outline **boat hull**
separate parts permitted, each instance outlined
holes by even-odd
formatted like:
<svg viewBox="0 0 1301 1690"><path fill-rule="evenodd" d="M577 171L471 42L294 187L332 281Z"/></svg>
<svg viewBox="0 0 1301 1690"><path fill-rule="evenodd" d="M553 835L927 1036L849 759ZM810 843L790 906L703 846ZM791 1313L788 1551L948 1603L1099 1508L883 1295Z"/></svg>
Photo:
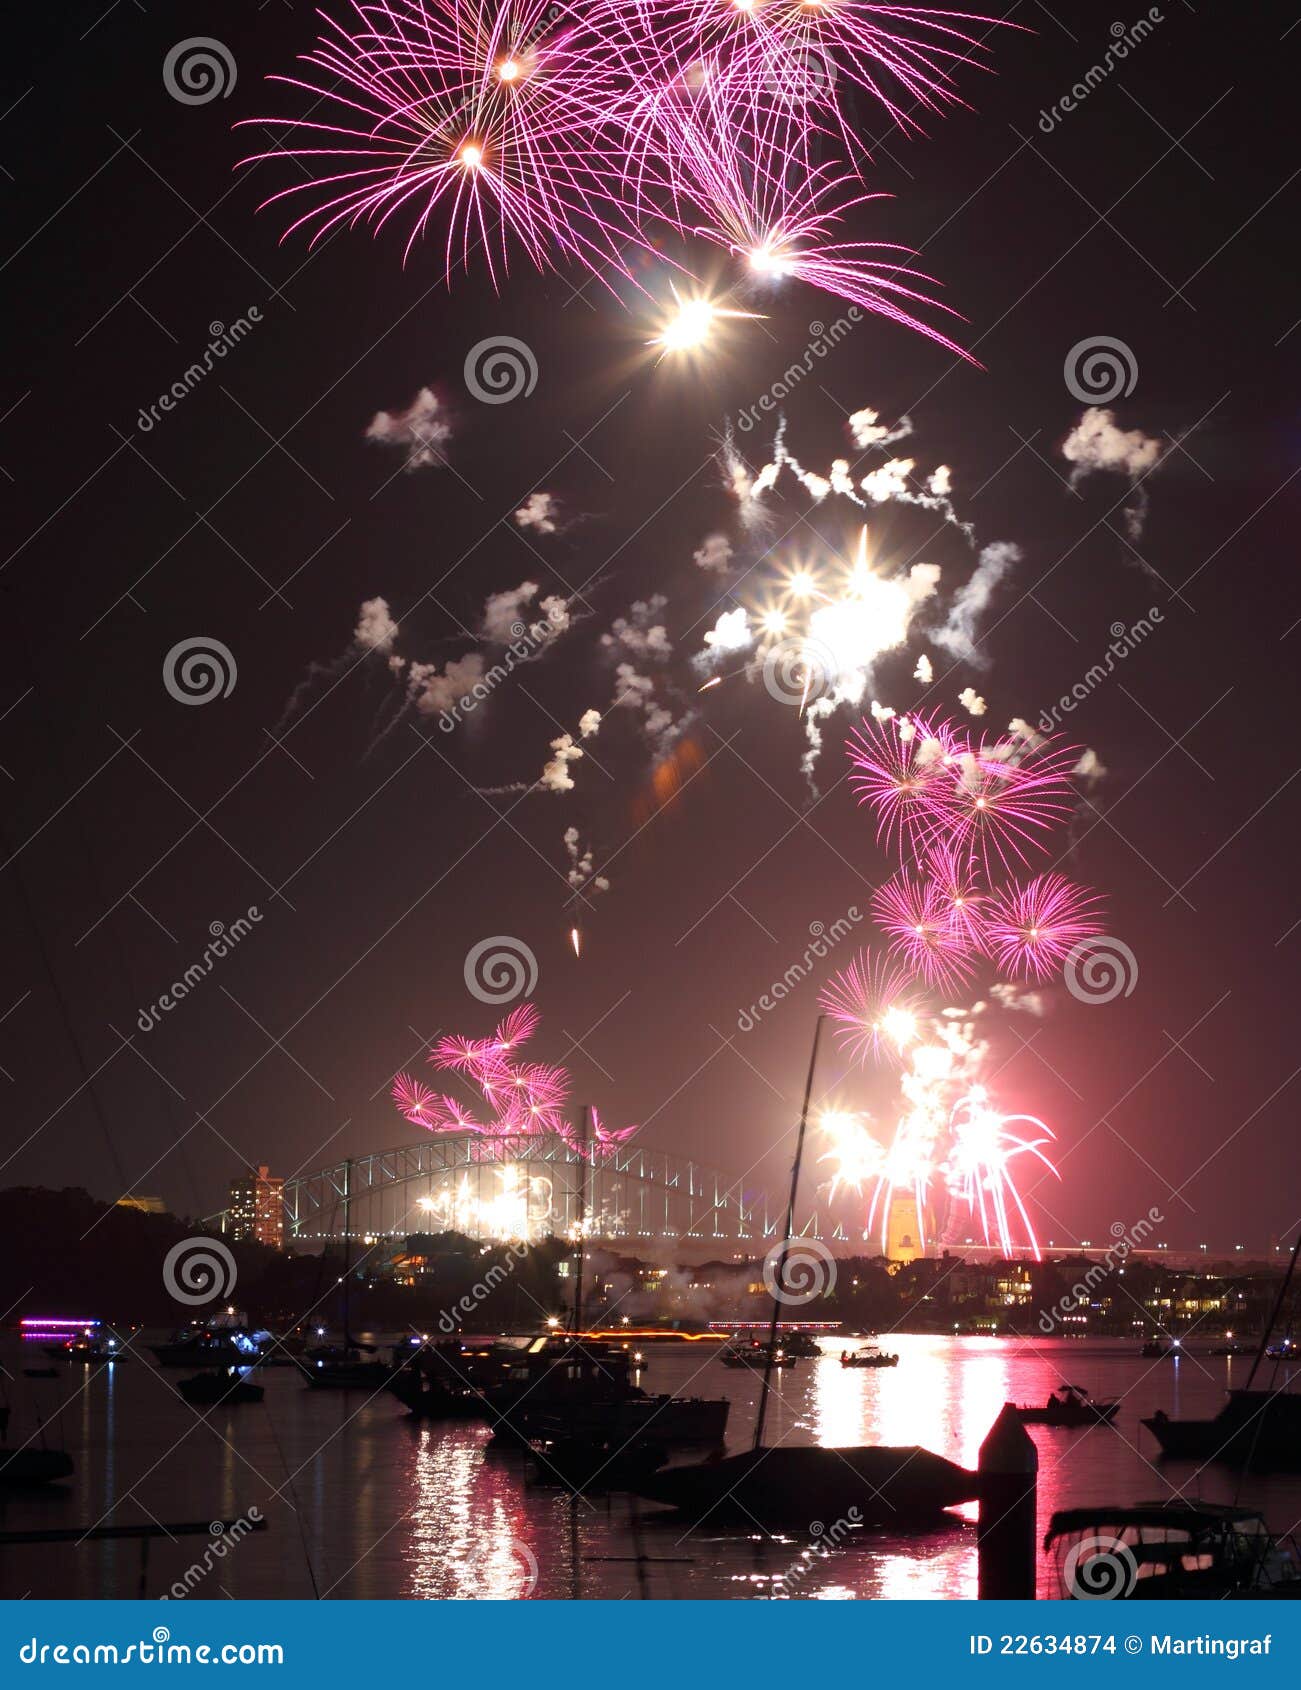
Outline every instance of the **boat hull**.
<svg viewBox="0 0 1301 1690"><path fill-rule="evenodd" d="M71 1476L74 1470L72 1461L66 1452L58 1450L21 1449L9 1451L0 1448L0 1487L16 1487L52 1483Z"/></svg>
<svg viewBox="0 0 1301 1690"><path fill-rule="evenodd" d="M733 1521L774 1527L844 1518L853 1507L859 1523L869 1525L933 1523L945 1510L978 1497L978 1476L918 1446L890 1447L760 1449L718 1461L668 1469L648 1476L632 1488L646 1499L663 1503L694 1520Z"/></svg>

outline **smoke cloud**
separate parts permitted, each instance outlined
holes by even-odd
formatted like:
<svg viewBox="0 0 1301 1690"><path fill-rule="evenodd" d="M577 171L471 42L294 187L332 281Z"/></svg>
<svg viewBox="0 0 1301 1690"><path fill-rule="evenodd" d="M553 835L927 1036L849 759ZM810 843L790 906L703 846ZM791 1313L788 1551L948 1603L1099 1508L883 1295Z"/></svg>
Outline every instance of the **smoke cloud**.
<svg viewBox="0 0 1301 1690"><path fill-rule="evenodd" d="M378 411L365 431L365 438L371 442L403 450L407 453L404 469L409 472L446 463L443 448L450 440L451 430L438 399L431 389L423 387L406 410L394 413Z"/></svg>

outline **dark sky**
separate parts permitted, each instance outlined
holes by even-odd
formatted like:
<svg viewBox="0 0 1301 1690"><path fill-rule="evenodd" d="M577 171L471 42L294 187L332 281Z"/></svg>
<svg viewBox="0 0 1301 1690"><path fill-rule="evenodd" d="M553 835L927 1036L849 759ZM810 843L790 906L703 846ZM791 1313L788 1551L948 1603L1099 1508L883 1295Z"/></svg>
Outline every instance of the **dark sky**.
<svg viewBox="0 0 1301 1690"><path fill-rule="evenodd" d="M10 301L0 443L6 533L0 743L6 848L0 1093L7 1181L159 1193L179 1212L210 1213L242 1161L290 1172L416 1137L385 1100L388 1081L438 1029L485 1033L493 1020L461 978L466 951L492 934L517 937L538 960L539 1055L571 1066L578 1092L647 1139L776 1190L804 1076L817 980L746 1034L737 1017L806 950L810 925L865 907L887 867L843 779L842 714L829 729L816 803L800 775L796 716L742 681L708 694L691 738L700 766L675 802L657 811L648 757L629 721L608 726L573 795L483 798L470 788L535 778L553 735L611 696L597 635L634 600L662 591L680 677L716 591L690 560L706 532L729 527L743 568L756 562L708 458L724 419L755 401L842 307L793 285L697 372L648 360L646 302L519 265L495 295L480 270L444 289L434 247L346 232L312 252L257 203L293 169L232 173L250 142L231 123L287 107L262 81L314 40L310 6L155 9L98 3L26 10L13 22L0 156ZM959 505L985 540L1016 540L1026 558L992 607L988 670L957 675L990 697L991 720L1037 716L1102 656L1112 628L1160 607L1163 622L1070 724L1110 770L1069 869L1109 898L1109 928L1139 959L1134 994L1104 1008L1057 994L1050 1016L992 1019L1000 1098L1054 1124L1064 1179L1039 1188L1041 1233L1065 1243L1160 1209L1171 1244L1265 1242L1297 1223L1297 970L1296 527L1295 51L1264 9L1165 3L1163 19L1120 69L1045 134L1040 118L1106 52L1112 15L1085 4L1019 5L993 45L996 74L967 77L973 107L876 149L876 185L897 197L864 209L853 233L919 247L984 368L880 320L862 322L786 401L792 447L813 467L845 449L844 415L865 405L914 419L918 462L952 464ZM281 747L268 736L308 666L343 654L362 598L389 599L408 655L444 661L467 650L486 595L530 579L554 593L588 581L584 622L449 736L411 718L367 756L372 723L395 689L374 659L316 690ZM1066 490L1058 446L1081 409L1062 379L1069 348L1100 334L1126 342L1139 370L1120 422L1173 442L1152 480L1141 566L1123 537L1115 476ZM402 408L427 384L448 408L450 468L406 474L362 433L378 408ZM239 69L230 97L186 107L164 90L162 60L178 39L214 34ZM466 351L494 334L526 342L540 372L533 395L487 407L465 390ZM176 643L202 635L225 643L239 671L231 694L196 709L167 695L162 664ZM970 557L925 514L889 508L872 525L884 554L933 559L958 583ZM576 824L613 882L586 919L582 962L570 955L562 831ZM145 1035L136 1017L251 904L264 918L187 1000ZM257 308L261 321L210 377L146 433L137 418L203 352L211 332ZM852 511L778 501L780 553L853 543ZM510 514L539 487L582 518L557 536L523 536ZM904 698L916 648L882 668L875 691Z"/></svg>

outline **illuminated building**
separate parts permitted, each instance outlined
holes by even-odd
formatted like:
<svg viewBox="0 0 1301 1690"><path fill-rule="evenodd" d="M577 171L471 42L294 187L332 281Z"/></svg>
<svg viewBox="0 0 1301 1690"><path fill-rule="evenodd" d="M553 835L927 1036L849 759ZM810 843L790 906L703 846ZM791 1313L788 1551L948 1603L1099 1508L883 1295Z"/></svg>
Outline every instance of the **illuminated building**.
<svg viewBox="0 0 1301 1690"><path fill-rule="evenodd" d="M273 1248L282 1249L284 1236L283 1177L271 1177L268 1166L262 1165L255 1170L250 1169L231 1182L229 1189L229 1204L226 1219L226 1232L237 1241L252 1239Z"/></svg>
<svg viewBox="0 0 1301 1690"><path fill-rule="evenodd" d="M925 1234L915 1199L908 1195L896 1194L891 1202L885 1254L888 1260L907 1264L925 1255Z"/></svg>

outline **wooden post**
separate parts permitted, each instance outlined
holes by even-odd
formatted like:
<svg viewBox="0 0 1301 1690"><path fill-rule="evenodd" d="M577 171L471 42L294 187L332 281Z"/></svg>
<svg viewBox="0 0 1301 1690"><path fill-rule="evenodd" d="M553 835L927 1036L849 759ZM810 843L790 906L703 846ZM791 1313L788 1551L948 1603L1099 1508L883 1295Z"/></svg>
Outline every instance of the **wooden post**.
<svg viewBox="0 0 1301 1690"><path fill-rule="evenodd" d="M1038 1452L1012 1403L1004 1406L979 1450L980 1495L978 1537L978 1597L983 1600L1032 1600L1036 1597Z"/></svg>

